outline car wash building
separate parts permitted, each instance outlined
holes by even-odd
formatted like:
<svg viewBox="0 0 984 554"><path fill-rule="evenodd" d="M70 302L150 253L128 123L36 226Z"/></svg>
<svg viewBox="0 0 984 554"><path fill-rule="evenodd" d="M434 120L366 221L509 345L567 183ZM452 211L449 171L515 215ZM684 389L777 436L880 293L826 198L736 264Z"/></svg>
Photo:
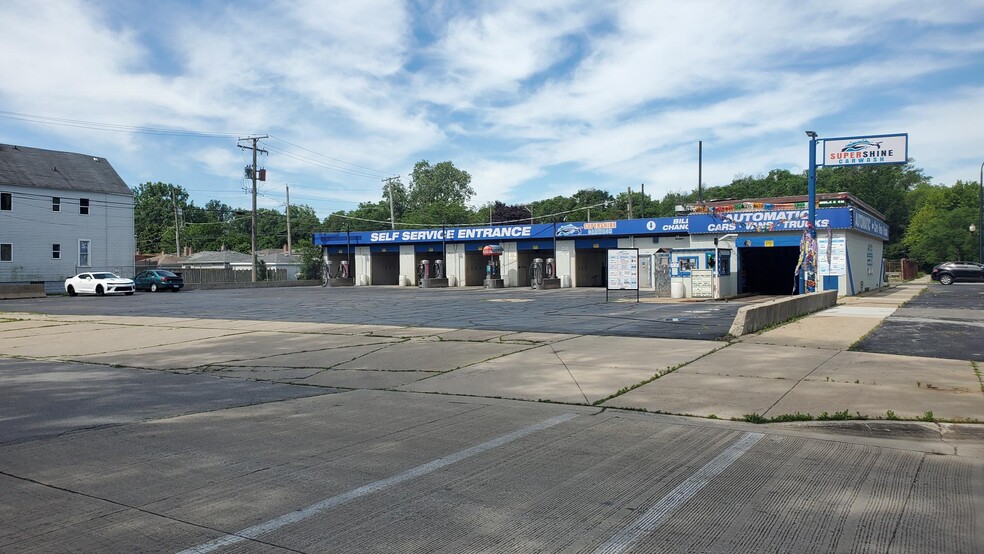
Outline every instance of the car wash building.
<svg viewBox="0 0 984 554"><path fill-rule="evenodd" d="M491 271L486 246L494 245L501 277L505 287L530 287L535 263L548 263L563 287L606 287L607 249L637 249L639 258L639 288L659 296L683 298L720 298L743 294L789 295L799 291L800 267L805 255L813 255L818 274L816 290L837 290L840 295L851 295L883 285L882 251L889 227L881 214L848 193L818 194L816 214L817 249L814 253L803 239L809 226L806 196L710 202L680 208L678 216L627 220L503 225L315 234L314 243L322 247L325 260L337 267L346 260L357 285L418 285L422 267L440 264L450 286L482 286Z"/></svg>

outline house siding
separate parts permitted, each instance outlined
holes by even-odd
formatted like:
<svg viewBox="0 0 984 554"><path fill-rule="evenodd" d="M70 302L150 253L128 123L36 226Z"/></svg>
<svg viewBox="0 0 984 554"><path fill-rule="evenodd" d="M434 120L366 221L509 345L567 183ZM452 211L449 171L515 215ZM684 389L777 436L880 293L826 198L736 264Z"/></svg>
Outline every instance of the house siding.
<svg viewBox="0 0 984 554"><path fill-rule="evenodd" d="M59 290L64 279L78 272L79 240L90 240L89 268L93 270L110 270L127 277L133 277L135 244L133 215L134 207L132 195L27 187L0 183L0 191L12 193L11 211L0 211L0 242L12 244L12 262L0 262L0 283L45 282L47 291ZM79 214L80 200L84 198L89 200L89 215ZM61 245L61 259L52 259L52 244ZM60 211L52 211L52 197L60 197Z"/></svg>

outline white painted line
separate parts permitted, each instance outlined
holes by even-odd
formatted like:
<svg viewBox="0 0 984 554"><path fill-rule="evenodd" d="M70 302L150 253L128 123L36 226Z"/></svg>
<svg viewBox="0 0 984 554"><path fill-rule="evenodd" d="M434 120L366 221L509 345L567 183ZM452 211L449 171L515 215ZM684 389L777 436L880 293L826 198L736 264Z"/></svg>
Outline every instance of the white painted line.
<svg viewBox="0 0 984 554"><path fill-rule="evenodd" d="M271 532L288 525L294 524L356 499L433 472L444 467L475 456L484 452L576 418L578 414L566 413L523 428L467 449L442 457L392 476L324 500L307 507L194 547L182 551L178 554L201 554L211 552L223 547L239 543Z"/></svg>
<svg viewBox="0 0 984 554"><path fill-rule="evenodd" d="M641 538L655 530L666 521L675 510L694 496L701 490L715 477L720 474L760 440L765 435L757 433L744 433L737 441L680 484L631 524L623 529L596 550L594 554L617 554L625 551Z"/></svg>

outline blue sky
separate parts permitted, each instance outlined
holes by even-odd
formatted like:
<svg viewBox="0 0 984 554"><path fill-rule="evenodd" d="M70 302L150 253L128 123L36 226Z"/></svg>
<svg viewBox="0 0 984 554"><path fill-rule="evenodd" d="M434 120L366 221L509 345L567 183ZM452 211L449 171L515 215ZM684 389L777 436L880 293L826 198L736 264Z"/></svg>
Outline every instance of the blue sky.
<svg viewBox="0 0 984 554"><path fill-rule="evenodd" d="M758 175L778 167L802 172L808 160L807 129L828 137L909 132L910 158L939 184L976 180L984 154L984 3L978 1L921 2L547 1L455 2L339 1L4 1L0 29L0 142L105 156L131 187L147 181L166 181L188 188L198 206L213 198L236 207L249 205L242 168L249 160L236 145L236 137L266 133L268 181L261 188L260 207L281 208L288 183L292 202L310 205L322 216L381 198L381 178L408 174L417 160L449 161L472 174L476 205L493 200L517 204L593 187L617 193L644 183L650 196L693 190L697 181L697 142L704 141L703 182L709 186L728 184L736 175ZM193 131L215 136L167 135L130 131L146 129Z"/></svg>

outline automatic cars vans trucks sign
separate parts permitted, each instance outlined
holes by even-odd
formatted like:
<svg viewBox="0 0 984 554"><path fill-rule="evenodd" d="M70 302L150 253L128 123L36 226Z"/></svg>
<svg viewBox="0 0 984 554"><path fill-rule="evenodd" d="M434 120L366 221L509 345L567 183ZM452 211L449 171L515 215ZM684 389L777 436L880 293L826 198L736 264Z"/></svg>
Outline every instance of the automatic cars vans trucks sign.
<svg viewBox="0 0 984 554"><path fill-rule="evenodd" d="M863 137L851 137L823 139L823 153L821 165L830 166L883 164L902 164L907 163L908 153L908 134L893 134L891 135L875 135Z"/></svg>

